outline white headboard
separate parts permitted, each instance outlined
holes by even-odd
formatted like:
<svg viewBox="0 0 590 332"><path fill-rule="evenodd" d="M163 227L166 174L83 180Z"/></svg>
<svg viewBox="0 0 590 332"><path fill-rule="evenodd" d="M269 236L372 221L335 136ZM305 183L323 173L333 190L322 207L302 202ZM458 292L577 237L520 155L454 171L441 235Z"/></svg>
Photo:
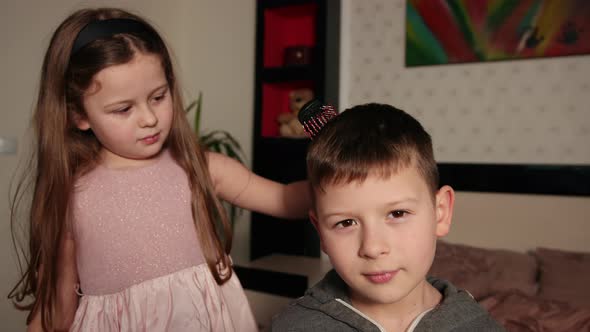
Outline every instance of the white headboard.
<svg viewBox="0 0 590 332"><path fill-rule="evenodd" d="M581 197L480 193L459 192L456 196L455 209L451 231L445 239L451 242L490 248L502 248L520 251L527 251L541 246L545 247L576 251L590 252L590 197Z"/></svg>

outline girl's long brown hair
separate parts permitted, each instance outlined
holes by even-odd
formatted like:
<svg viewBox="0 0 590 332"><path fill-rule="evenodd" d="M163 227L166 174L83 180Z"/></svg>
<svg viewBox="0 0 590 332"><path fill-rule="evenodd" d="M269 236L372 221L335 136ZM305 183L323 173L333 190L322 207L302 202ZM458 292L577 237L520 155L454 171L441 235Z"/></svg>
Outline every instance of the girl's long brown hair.
<svg viewBox="0 0 590 332"><path fill-rule="evenodd" d="M18 225L18 211L25 205L27 182L32 185L32 198L28 220L28 252L24 248L24 266L21 270L21 277L8 296L20 310L30 310L28 324L37 311L41 309L43 330L53 330L56 324L55 317L57 292L59 247L63 235L68 231L69 204L76 179L93 168L98 161L101 145L92 133L80 131L74 124L75 116L84 116L82 98L97 73L108 66L129 63L137 52L159 55L173 99L174 112L171 130L166 144L175 160L186 172L192 195L192 211L197 233L208 265L218 284L222 284L230 278L232 273L228 256L232 241L232 232L224 210L213 189L208 170L206 157L186 119L179 87L173 70L171 58L164 42L155 30L142 19L130 13L117 9L101 8L79 10L68 17L57 29L53 35L43 62L37 103L33 118L36 145L31 160L30 167L20 180L11 202L11 221L13 237L16 242ZM72 55L71 49L78 32L90 22L110 18L128 18L143 22L151 32L147 34L118 34L106 39L95 40Z"/></svg>

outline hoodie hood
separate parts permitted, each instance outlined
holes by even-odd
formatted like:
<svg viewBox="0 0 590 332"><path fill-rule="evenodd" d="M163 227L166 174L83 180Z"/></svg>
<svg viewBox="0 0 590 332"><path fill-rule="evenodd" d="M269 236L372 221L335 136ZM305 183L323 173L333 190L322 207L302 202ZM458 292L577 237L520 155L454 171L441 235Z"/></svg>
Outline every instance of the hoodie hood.
<svg viewBox="0 0 590 332"><path fill-rule="evenodd" d="M482 328L487 331L504 331L489 315L482 307L478 305L470 294L466 291L458 289L446 280L428 276L427 281L443 295L440 304L426 314L420 321L413 332L426 331L478 330ZM380 331L379 327L357 311L341 303L338 299L352 306L348 293L348 287L335 271L331 269L321 281L307 291L304 297L297 300L295 304L315 311L319 311L360 331ZM495 328L490 330L490 326Z"/></svg>

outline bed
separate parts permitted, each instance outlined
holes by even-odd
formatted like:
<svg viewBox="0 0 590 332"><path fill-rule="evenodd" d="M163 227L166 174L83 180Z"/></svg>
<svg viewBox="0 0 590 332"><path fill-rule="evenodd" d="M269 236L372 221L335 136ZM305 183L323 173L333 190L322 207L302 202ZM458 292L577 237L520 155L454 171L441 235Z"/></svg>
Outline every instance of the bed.
<svg viewBox="0 0 590 332"><path fill-rule="evenodd" d="M540 247L524 252L502 249L491 249L439 241L434 261L429 274L445 279L470 292L477 301L490 312L493 317L510 331L590 331L590 261L590 253Z"/></svg>

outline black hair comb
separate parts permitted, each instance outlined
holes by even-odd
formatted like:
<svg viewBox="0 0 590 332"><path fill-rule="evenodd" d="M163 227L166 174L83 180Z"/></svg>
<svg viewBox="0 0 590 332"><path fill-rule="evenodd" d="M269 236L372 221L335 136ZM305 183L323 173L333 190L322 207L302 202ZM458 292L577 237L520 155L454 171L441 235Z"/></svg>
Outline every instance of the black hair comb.
<svg viewBox="0 0 590 332"><path fill-rule="evenodd" d="M304 131L310 139L314 138L328 122L338 115L336 109L330 105L323 105L320 101L313 99L302 106L302 107L298 114L298 120L303 125Z"/></svg>

